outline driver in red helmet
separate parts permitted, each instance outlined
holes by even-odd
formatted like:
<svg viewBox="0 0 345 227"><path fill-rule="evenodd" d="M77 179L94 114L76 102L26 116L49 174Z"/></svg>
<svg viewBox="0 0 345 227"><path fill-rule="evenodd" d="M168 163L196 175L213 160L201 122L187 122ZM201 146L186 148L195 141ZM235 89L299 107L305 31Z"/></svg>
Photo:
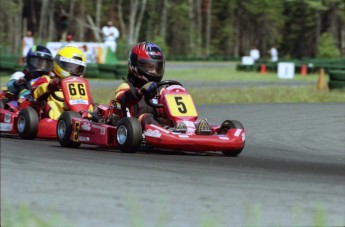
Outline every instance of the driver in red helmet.
<svg viewBox="0 0 345 227"><path fill-rule="evenodd" d="M127 81L119 85L115 92L115 100L120 103L122 107L125 107L129 109L131 115L139 119L144 130L146 124L165 124L169 125L172 123L167 119L163 118L162 116L158 116L157 111L146 103L145 98L151 99L157 95L157 83L161 81L164 75L165 61L164 53L160 47L153 43L145 42L141 42L134 46L129 54L128 65L128 70ZM196 131L197 134L201 134L201 130L209 129L209 126L206 120L201 120L198 125ZM179 131L187 131L186 125L182 122L180 122L175 129Z"/></svg>

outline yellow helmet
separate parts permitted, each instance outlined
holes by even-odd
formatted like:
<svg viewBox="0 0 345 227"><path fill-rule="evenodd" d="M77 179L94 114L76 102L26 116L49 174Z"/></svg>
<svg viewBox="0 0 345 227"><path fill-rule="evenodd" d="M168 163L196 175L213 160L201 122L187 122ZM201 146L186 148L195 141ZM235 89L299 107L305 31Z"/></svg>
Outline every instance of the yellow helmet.
<svg viewBox="0 0 345 227"><path fill-rule="evenodd" d="M86 59L84 54L81 50L76 47L70 46L65 46L58 51L54 59L53 70L58 77L62 78L72 76L80 76L84 74L86 69Z"/></svg>

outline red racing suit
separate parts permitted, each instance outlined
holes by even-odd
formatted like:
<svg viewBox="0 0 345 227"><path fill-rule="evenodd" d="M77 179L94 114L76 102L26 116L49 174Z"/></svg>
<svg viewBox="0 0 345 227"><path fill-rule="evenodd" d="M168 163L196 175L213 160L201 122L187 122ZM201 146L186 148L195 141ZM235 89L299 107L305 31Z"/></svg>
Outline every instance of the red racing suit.
<svg viewBox="0 0 345 227"><path fill-rule="evenodd" d="M139 119L144 130L146 124L155 124L159 125L161 124L172 125L172 122L170 120L159 115L157 110L146 103L144 96L139 94L139 88L134 86L130 81L126 81L119 85L115 92L115 100L120 103L122 107L128 108L130 115Z"/></svg>

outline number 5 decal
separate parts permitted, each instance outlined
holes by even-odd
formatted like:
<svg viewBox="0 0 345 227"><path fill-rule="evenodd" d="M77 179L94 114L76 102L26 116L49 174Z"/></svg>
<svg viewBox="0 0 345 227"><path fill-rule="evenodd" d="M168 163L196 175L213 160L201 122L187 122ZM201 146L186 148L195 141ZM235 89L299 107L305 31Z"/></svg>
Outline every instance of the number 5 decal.
<svg viewBox="0 0 345 227"><path fill-rule="evenodd" d="M175 97L175 100L178 107L179 112L185 114L183 113L187 113L187 109L185 105L182 100L184 99L181 97Z"/></svg>

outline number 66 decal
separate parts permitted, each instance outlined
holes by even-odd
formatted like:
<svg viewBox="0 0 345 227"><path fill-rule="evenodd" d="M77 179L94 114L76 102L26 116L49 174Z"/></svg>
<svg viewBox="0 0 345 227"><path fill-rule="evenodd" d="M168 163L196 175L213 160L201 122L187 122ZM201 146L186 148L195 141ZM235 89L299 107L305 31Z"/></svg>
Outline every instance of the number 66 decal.
<svg viewBox="0 0 345 227"><path fill-rule="evenodd" d="M67 84L68 90L68 92L71 99L88 99L86 91L85 84L83 83L69 83Z"/></svg>

